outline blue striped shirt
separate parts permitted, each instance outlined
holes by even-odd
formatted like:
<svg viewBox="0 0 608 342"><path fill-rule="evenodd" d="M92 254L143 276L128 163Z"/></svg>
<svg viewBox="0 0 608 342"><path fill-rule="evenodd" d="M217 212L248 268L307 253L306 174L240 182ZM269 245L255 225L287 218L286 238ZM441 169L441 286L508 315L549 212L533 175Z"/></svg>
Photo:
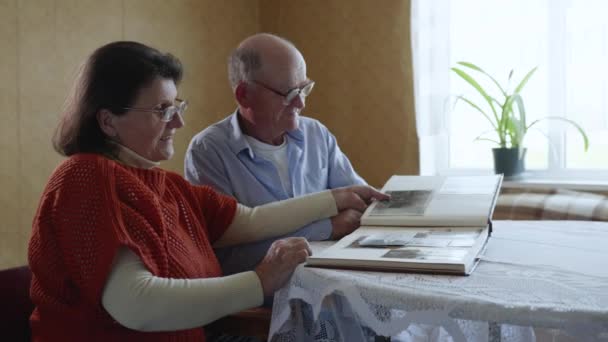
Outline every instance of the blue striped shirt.
<svg viewBox="0 0 608 342"><path fill-rule="evenodd" d="M240 203L252 207L292 197L285 190L281 182L278 171L272 162L256 154L246 139L238 122L238 111L221 121L210 126L199 133L191 140L185 159L185 178L193 184L203 184L212 186L224 193L235 197ZM293 197L329 189L356 184L365 184L364 180L356 173L347 157L343 154L338 146L335 138L323 124L313 118L299 117L298 129L286 133L288 169ZM275 238L245 245L215 249L225 275L253 269L262 259ZM309 240L325 240L330 237L332 228L329 218L306 225L288 236L303 236Z"/></svg>

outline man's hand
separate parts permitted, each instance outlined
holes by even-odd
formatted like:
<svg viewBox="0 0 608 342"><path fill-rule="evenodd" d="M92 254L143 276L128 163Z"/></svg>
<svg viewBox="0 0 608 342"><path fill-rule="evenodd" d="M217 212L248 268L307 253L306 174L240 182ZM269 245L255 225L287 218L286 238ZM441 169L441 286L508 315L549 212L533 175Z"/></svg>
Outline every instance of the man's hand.
<svg viewBox="0 0 608 342"><path fill-rule="evenodd" d="M360 226L360 220L362 213L356 210L352 209L348 209L339 213L338 215L331 217L332 229L331 239L336 240L341 238L344 236L349 234Z"/></svg>
<svg viewBox="0 0 608 342"><path fill-rule="evenodd" d="M390 196L384 194L369 186L357 185L359 186L352 186L333 189L331 190L335 200L338 212L348 209L353 209L362 213L367 207L367 206L373 199L382 200L390 199Z"/></svg>
<svg viewBox="0 0 608 342"><path fill-rule="evenodd" d="M287 281L297 266L305 261L312 252L306 239L301 237L293 237L275 241L270 247L265 257L255 269L255 271L261 282L263 290L264 296L270 296Z"/></svg>

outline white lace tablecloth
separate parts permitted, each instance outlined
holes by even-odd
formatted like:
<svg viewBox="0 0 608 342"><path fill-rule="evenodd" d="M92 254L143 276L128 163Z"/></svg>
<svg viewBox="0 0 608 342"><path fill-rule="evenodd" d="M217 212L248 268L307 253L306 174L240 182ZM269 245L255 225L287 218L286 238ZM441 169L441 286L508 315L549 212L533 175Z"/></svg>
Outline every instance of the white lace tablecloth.
<svg viewBox="0 0 608 342"><path fill-rule="evenodd" d="M340 341L373 340L373 335L392 336L394 340L473 341L504 340L534 340L534 330L525 327L548 328L581 341L608 341L608 223L581 221L495 221L493 234L478 266L471 276L427 275L420 274L353 271L299 267L288 283L275 295L269 340L276 341L336 340ZM315 243L312 249L319 251L331 243Z"/></svg>

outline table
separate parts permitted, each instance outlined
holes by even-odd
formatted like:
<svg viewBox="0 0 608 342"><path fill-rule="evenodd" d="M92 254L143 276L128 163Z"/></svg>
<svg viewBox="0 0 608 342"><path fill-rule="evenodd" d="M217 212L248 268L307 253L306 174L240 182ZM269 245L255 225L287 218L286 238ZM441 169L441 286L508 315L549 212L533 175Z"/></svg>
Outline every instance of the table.
<svg viewBox="0 0 608 342"><path fill-rule="evenodd" d="M372 335L393 336L393 340L424 340L443 341L534 340L535 331L541 328L550 328L550 332L571 336L578 341L608 341L608 223L584 221L495 221L493 233L475 271L469 276L430 275L409 273L392 273L325 269L299 266L288 283L275 294L269 341L305 341L309 340L346 341L368 340ZM314 252L328 247L332 242L311 243Z"/></svg>

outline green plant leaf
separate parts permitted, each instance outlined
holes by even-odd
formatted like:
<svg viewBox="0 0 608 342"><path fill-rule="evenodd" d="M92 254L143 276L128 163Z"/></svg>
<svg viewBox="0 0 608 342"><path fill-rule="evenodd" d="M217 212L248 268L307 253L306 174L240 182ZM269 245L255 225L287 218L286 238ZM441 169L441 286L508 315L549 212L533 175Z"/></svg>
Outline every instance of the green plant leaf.
<svg viewBox="0 0 608 342"><path fill-rule="evenodd" d="M505 102L504 103L500 105L501 109L500 123L499 126L501 129L505 129L508 120L511 112L512 102L513 101L512 96L511 97L510 95L505 98Z"/></svg>
<svg viewBox="0 0 608 342"><path fill-rule="evenodd" d="M516 136L512 141L512 145L517 146L521 146L524 137L527 132L526 121L526 113L524 104L522 96L518 92L511 97L515 100L514 101L517 106L519 114L519 118L518 119L513 115L515 119L514 120L516 132ZM512 109L513 113L515 111Z"/></svg>
<svg viewBox="0 0 608 342"><path fill-rule="evenodd" d="M519 113L519 120L520 120L524 130L525 130L526 124L526 113L523 98L519 93L517 93L513 95L514 101L517 105L517 106Z"/></svg>
<svg viewBox="0 0 608 342"><path fill-rule="evenodd" d="M520 146L521 136L520 124L518 119L510 115L506 121L505 125L505 129L509 137L509 145L514 148Z"/></svg>
<svg viewBox="0 0 608 342"><path fill-rule="evenodd" d="M478 111L489 121L492 126L496 129L496 125L495 123L488 114L483 111L479 106L470 100L461 95L458 95L456 101L461 100L465 102Z"/></svg>
<svg viewBox="0 0 608 342"><path fill-rule="evenodd" d="M498 128L498 133L502 142L501 146L507 146L506 137L509 136L509 140L512 144L513 139L515 138L514 135L515 126L513 122L512 111L513 96L510 95L505 98L505 102L501 106L502 112L501 110L500 122Z"/></svg>
<svg viewBox="0 0 608 342"><path fill-rule="evenodd" d="M496 144L502 147L505 147L501 145L500 144L498 141L488 138L482 138L481 136L477 136L473 141L488 141Z"/></svg>
<svg viewBox="0 0 608 342"><path fill-rule="evenodd" d="M502 86L498 83L496 79L495 79L489 74L479 67L472 63L463 61L461 61L456 63L482 73L492 80L497 87L498 87L502 94L506 97L507 95L506 91L502 88Z"/></svg>
<svg viewBox="0 0 608 342"><path fill-rule="evenodd" d="M485 131L478 136L473 139L473 141L489 141L500 146L502 146L504 147L499 141L485 137L483 136L489 133L496 133L496 130L488 130L486 131Z"/></svg>
<svg viewBox="0 0 608 342"><path fill-rule="evenodd" d="M539 67L535 67L529 71L516 88L515 87L514 93L520 93L522 89L526 84L530 78L534 73L537 69Z"/></svg>
<svg viewBox="0 0 608 342"><path fill-rule="evenodd" d="M493 98L486 93L486 92L479 84L476 80L464 71L455 67L451 68L452 72L453 71L468 83L479 92L489 105L492 110L497 123L499 121L496 110L492 102Z"/></svg>
<svg viewBox="0 0 608 342"><path fill-rule="evenodd" d="M492 97L493 102L498 106L501 108L502 108L502 103L499 102L496 98Z"/></svg>
<svg viewBox="0 0 608 342"><path fill-rule="evenodd" d="M559 120L563 121L572 125L577 129L583 138L585 151L588 150L589 142L588 137L580 125L573 121L562 117L554 117L550 116L533 121L529 126L527 123L527 118L523 98L520 93L539 67L532 68L517 85L511 94L507 93L503 87L490 75L473 63L461 61L456 64L461 66L476 71L489 78L497 87L504 97L504 101L500 102L483 88L472 76L463 70L457 67L453 67L450 69L475 89L484 99L491 108L494 119L493 121L489 112L484 111L478 104L462 96L458 96L454 105L460 100L465 102L483 115L490 123L494 129L493 131L487 131L476 137L474 140L483 140L492 142L501 147L506 147L523 148L523 141L530 127L536 125L539 121L548 119ZM490 132L494 132L498 136L498 140L490 139L485 136ZM508 81L510 86L515 71L511 70L508 75Z"/></svg>
<svg viewBox="0 0 608 342"><path fill-rule="evenodd" d="M506 145L513 147L521 146L522 141L527 131L526 124L526 114L523 99L519 93L515 93L506 97L505 102L502 106L501 119L499 126L500 131L500 135L509 137L509 141ZM518 111L515 110L514 103L517 107Z"/></svg>
<svg viewBox="0 0 608 342"><path fill-rule="evenodd" d="M572 125L578 130L582 137L584 142L584 149L585 153L588 149L589 145L589 140L584 130L580 125L573 121L569 119L561 117L554 116L550 116L548 117L544 117L536 120L531 123L526 129L527 130L534 125L543 120L555 120L562 121L568 123Z"/></svg>

